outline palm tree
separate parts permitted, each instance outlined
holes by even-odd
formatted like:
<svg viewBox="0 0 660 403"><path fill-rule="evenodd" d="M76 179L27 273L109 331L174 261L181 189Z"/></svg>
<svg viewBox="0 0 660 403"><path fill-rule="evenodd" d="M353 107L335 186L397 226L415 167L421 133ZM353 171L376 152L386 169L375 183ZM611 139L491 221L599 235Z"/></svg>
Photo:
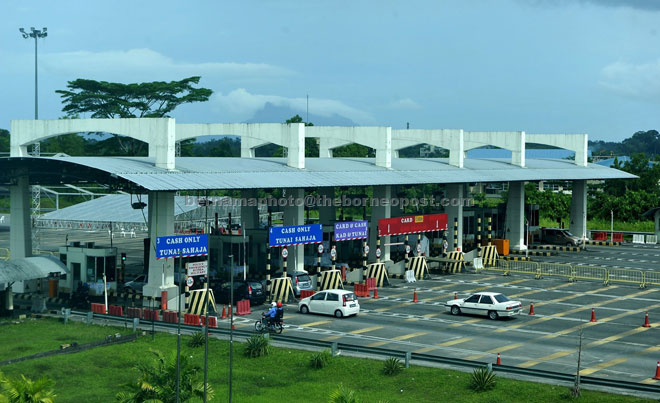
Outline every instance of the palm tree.
<svg viewBox="0 0 660 403"><path fill-rule="evenodd" d="M55 383L51 378L44 377L36 381L34 381L22 375L20 379L11 379L6 377L0 372L0 402L15 403L53 403L56 396L53 389Z"/></svg>
<svg viewBox="0 0 660 403"><path fill-rule="evenodd" d="M167 359L159 351L149 350L155 355L155 359L149 363L140 363L135 368L141 373L136 381L125 385L126 390L117 394L117 401L124 403L150 402L159 403L165 403L176 402L176 353ZM201 368L192 363L186 355L180 355L180 402L186 402L193 398L203 398L204 393L203 382L196 380ZM211 400L213 396L213 389L207 385L207 400Z"/></svg>

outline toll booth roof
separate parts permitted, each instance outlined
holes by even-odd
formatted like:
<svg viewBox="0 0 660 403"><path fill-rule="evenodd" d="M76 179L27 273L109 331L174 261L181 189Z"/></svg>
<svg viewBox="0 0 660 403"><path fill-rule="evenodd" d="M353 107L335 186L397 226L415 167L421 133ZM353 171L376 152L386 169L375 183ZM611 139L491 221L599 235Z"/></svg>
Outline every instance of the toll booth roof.
<svg viewBox="0 0 660 403"><path fill-rule="evenodd" d="M55 257L48 255L14 259L8 261L0 260L0 283L10 283L18 281L23 281L48 277L49 273L54 273L67 274L67 268Z"/></svg>
<svg viewBox="0 0 660 403"><path fill-rule="evenodd" d="M392 185L410 185L414 184L570 180L632 179L636 176L614 169L594 164L579 167L569 160L543 159L526 159L526 167L521 167L511 164L509 159L487 159L465 158L463 168L451 166L446 158L392 158L391 168L376 166L374 158L306 158L304 169L289 167L285 158L220 158L180 157L176 159L176 169L172 170L156 167L153 157L66 157L16 157L0 158L0 185L10 185L18 171L24 171L29 175L31 184L72 183L85 183L93 181L119 187L155 191L230 189L295 188L308 187Z"/></svg>

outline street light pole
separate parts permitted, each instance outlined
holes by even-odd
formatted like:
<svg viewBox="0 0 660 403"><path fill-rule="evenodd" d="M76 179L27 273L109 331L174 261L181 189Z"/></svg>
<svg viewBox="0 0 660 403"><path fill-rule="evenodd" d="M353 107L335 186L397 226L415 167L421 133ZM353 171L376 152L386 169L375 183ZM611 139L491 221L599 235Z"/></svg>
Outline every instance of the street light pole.
<svg viewBox="0 0 660 403"><path fill-rule="evenodd" d="M38 39L47 37L47 29L45 26L42 30L38 30L33 27L30 27L31 32L26 32L24 28L20 28L19 30L24 38L34 38L35 50L35 120L39 119L38 118L38 55Z"/></svg>

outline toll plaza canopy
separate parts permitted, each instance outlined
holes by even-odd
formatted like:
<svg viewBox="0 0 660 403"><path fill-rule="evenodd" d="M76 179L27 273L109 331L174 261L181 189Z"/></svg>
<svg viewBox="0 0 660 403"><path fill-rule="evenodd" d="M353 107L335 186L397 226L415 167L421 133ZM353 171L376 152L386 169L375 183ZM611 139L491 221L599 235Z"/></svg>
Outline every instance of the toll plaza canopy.
<svg viewBox="0 0 660 403"><path fill-rule="evenodd" d="M10 261L4 261L0 260L0 283L9 283L46 277L51 273L66 274L68 269L58 259L53 256L45 255L32 257L13 259Z"/></svg>
<svg viewBox="0 0 660 403"><path fill-rule="evenodd" d="M445 200L462 201L468 196L470 184L509 182L505 218L506 236L512 248L525 249L525 182L552 181L571 181L571 232L582 238L586 237L587 191L588 180L633 179L634 175L588 162L588 134L536 134L523 131L468 131L461 129L422 129L400 130L385 126L306 126L301 123L214 123L188 124L178 123L172 118L140 118L136 119L94 119L16 120L11 121L10 157L0 159L0 186L9 186L12 212L10 244L12 256L25 258L32 253L29 185L48 185L98 183L133 194L149 194L148 222L150 240L169 235L174 231L174 200L176 191L241 190L241 198L254 200L257 189L286 189L286 196L297 201L283 206L283 225L290 226L305 224L304 205L296 202L306 198L306 191L313 189L330 198L335 198L335 187L372 187L374 200L388 200L397 194L397 187L425 184L443 184ZM30 145L63 134L99 132L128 137L148 144L148 157L39 157L28 154ZM176 151L181 142L207 136L240 136L240 158L196 157L178 157ZM144 295L157 296L163 291L176 293L173 262L162 263L150 255L149 260L149 282L144 289ZM401 208L381 204L372 208L369 229L370 260L376 248L379 220L401 215ZM526 144L544 145L574 152L573 160L527 158ZM455 229L451 249L462 250L463 203L452 204L442 209ZM401 158L400 151L418 144L446 150L449 158ZM466 158L467 151L484 147L496 147L511 152L511 158L497 159ZM334 150L350 144L366 146L375 158L334 158ZM272 143L287 150L285 158L258 158L256 149ZM241 216L246 228L257 228L258 206L241 206ZM324 206L319 209L319 223L329 225L336 221L334 206ZM304 248L299 247L287 258L293 269L303 270ZM318 157L307 157L305 147L307 138L315 139L318 145ZM382 249L382 260L389 261L390 253L386 242Z"/></svg>
<svg viewBox="0 0 660 403"><path fill-rule="evenodd" d="M463 169L448 164L448 160L441 158L394 158L390 168L379 167L371 158L306 158L306 166L302 169L287 166L287 158L221 158L177 157L174 170L157 167L153 158L141 157L12 157L0 158L0 185L11 185L14 178L23 174L29 175L31 184L104 183L116 189L151 191L287 188L346 186L399 185L442 183L567 180L631 179L636 176L618 170L594 164L579 167L572 160L528 159L525 167L513 165L507 159L465 159Z"/></svg>

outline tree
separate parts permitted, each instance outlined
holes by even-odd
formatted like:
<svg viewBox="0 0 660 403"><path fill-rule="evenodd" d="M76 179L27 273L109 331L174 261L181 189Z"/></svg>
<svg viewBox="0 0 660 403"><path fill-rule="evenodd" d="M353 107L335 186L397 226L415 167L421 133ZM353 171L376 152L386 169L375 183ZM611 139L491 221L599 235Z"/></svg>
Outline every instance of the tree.
<svg viewBox="0 0 660 403"><path fill-rule="evenodd" d="M147 401L165 403L176 403L176 353L167 360L159 351L151 350L155 357L152 362L141 362L135 367L140 373L136 381L125 385L126 390L117 394L117 401L124 403L143 402ZM185 402L199 398L204 398L203 383L197 379L201 369L192 363L187 355L180 355L180 401ZM207 394L208 400L212 400L213 394L213 389L207 385Z"/></svg>
<svg viewBox="0 0 660 403"><path fill-rule="evenodd" d="M0 152L3 153L7 153L11 150L9 150L10 146L10 132L4 129L0 129Z"/></svg>
<svg viewBox="0 0 660 403"><path fill-rule="evenodd" d="M55 382L49 378L45 377L38 380L34 381L21 375L20 379L11 379L6 377L0 372L0 402L17 403L52 403L56 396L53 389Z"/></svg>
<svg viewBox="0 0 660 403"><path fill-rule="evenodd" d="M56 90L61 97L64 105L62 110L68 117L90 113L91 118L154 118L167 117L177 107L183 103L207 102L212 93L211 89L194 87L200 80L200 76L194 76L178 81L164 82L163 81L127 84L83 79L69 81L67 85L68 90ZM129 139L120 139L115 135L118 139L120 147L126 152L132 152L134 156L144 147L144 143Z"/></svg>

